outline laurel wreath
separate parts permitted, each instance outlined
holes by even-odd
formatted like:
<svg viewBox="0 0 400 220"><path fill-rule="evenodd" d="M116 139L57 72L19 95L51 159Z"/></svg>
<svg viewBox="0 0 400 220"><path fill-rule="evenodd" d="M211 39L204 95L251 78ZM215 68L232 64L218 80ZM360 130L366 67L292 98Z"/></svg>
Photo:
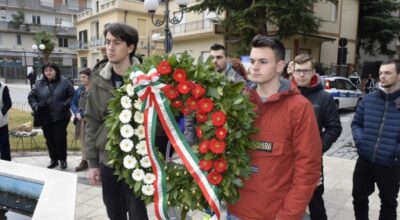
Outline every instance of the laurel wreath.
<svg viewBox="0 0 400 220"><path fill-rule="evenodd" d="M170 107L175 116L190 116L196 119L196 144L191 147L199 159L199 168L206 173L208 181L217 189L220 199L230 203L235 203L239 198L238 190L251 173L249 156L247 151L255 146L249 137L257 131L252 126L255 117L254 106L249 102L248 97L242 94L244 83L234 83L224 80L224 76L215 71L209 59L205 63L193 64L194 59L185 52L179 58L175 55L167 56L153 56L146 59L142 65L136 66L144 72L149 71L152 67L156 67L160 77L160 81L166 85L162 90L167 99L165 101ZM114 91L114 98L110 101L108 106L110 114L106 119L106 124L109 130L107 148L109 152L109 162L115 169L115 175L128 184L137 196L144 200L147 204L153 202L155 176L152 169L146 149L143 114L141 110L142 102L134 90L134 67L130 67L124 77L124 85ZM208 204L198 186L181 162L177 160L166 162L164 157L163 163L167 176L167 197L168 205L172 207L179 207L186 211L208 209Z"/></svg>

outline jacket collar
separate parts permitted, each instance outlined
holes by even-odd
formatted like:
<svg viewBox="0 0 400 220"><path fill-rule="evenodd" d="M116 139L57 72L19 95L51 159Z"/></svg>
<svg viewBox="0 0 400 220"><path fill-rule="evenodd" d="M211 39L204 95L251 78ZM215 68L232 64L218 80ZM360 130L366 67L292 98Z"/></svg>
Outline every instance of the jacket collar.
<svg viewBox="0 0 400 220"><path fill-rule="evenodd" d="M280 87L278 90L278 92L268 97L267 102L276 102L280 100L281 98L292 95L296 94L300 94L299 89L298 91L297 86L290 81L286 79L280 79ZM251 94L251 97L257 97L258 101L255 102L263 103L261 101L261 99L256 91L256 89L257 85L254 83L247 89L249 94Z"/></svg>

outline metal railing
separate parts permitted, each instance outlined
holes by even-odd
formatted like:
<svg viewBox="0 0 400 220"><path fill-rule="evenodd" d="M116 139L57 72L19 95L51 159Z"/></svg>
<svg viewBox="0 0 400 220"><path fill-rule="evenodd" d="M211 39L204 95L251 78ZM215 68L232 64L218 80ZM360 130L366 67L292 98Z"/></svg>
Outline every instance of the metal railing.
<svg viewBox="0 0 400 220"><path fill-rule="evenodd" d="M206 19L190 22L183 23L175 25L171 25L170 30L172 34L179 35L177 34L192 33L202 31L214 31L214 25L218 23L219 22L215 19L210 18ZM152 33L160 33L162 37L163 36L165 35L163 27L158 29L156 29L152 30Z"/></svg>

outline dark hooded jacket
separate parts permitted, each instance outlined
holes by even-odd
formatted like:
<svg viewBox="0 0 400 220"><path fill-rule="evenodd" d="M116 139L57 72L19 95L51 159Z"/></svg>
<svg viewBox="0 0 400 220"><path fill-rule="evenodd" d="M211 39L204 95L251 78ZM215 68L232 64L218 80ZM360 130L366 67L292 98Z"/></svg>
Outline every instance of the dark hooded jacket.
<svg viewBox="0 0 400 220"><path fill-rule="evenodd" d="M74 88L69 80L57 73L56 75L56 79L49 81L45 75L36 81L35 85L30 92L28 96L28 101L31 107L35 114L40 116L43 121L47 123L70 119L71 115L70 110L71 101L74 94Z"/></svg>
<svg viewBox="0 0 400 220"><path fill-rule="evenodd" d="M321 139L323 147L323 153L327 151L331 146L339 137L341 133L342 129L337 107L332 97L329 93L325 91L322 83L321 82L320 78L317 74L312 77L309 87L303 87L297 86L303 96L305 96L312 103L318 124ZM295 85L296 83L294 80L293 82Z"/></svg>

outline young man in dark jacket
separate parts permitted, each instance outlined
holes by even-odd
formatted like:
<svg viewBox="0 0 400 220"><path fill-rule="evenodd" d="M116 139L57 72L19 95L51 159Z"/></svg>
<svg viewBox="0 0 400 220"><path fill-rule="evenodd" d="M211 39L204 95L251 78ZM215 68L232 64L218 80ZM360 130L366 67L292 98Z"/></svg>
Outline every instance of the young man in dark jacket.
<svg viewBox="0 0 400 220"><path fill-rule="evenodd" d="M123 23L114 23L108 25L104 31L104 36L106 40L106 51L108 60L103 61L96 65L91 76L91 86L88 95L85 113L86 124L85 135L85 143L86 157L89 165L88 180L93 185L102 185L103 200L106 206L108 218L112 220L126 220L128 215L130 220L144 220L148 219L145 203L134 195L132 191L124 181L118 181L118 177L114 175L114 168L110 167L106 149L108 129L105 124L105 117L108 113L108 102L113 96L112 92L123 85L123 76L131 65L135 64L139 64L139 60L134 57L138 41L138 34L137 30Z"/></svg>
<svg viewBox="0 0 400 220"><path fill-rule="evenodd" d="M375 182L379 190L379 196L381 200L381 207L379 220L396 220L397 198L399 190L400 174L400 60L391 60L381 64L379 71L379 76L380 82L374 91L365 95L358 106L351 125L353 138L358 151L359 157L356 164L353 176L353 190L352 192L355 215L356 220L368 219L368 197L375 191Z"/></svg>
<svg viewBox="0 0 400 220"><path fill-rule="evenodd" d="M317 73L316 75L311 55L306 54L297 55L294 60L293 83L295 83L303 96L310 100L313 105L314 111L318 124L322 146L322 153L326 152L341 134L342 128L337 108L333 99L329 93L325 91ZM323 198L322 196L324 191L323 166L321 166L321 175L320 182L314 193L309 205L310 218L313 220L326 220L327 216Z"/></svg>

